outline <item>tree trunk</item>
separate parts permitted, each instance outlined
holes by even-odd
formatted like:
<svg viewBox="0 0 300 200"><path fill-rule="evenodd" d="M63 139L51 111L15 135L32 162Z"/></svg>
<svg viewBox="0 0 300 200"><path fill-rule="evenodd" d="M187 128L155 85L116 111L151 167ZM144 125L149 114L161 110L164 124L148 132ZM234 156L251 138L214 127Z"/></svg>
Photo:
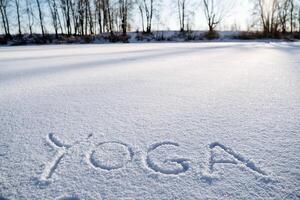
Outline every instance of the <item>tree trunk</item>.
<svg viewBox="0 0 300 200"><path fill-rule="evenodd" d="M8 3L3 1L3 0L0 0L0 6L1 14L3 22L5 28L5 32L6 36L10 37L11 36L10 33L10 28L7 12L7 4L5 3Z"/></svg>
<svg viewBox="0 0 300 200"><path fill-rule="evenodd" d="M4 3L0 0L0 4L1 2L0 6L0 10L3 24L5 33L5 35L8 35L8 31L7 30L5 17L4 13L3 9L4 11L4 5L1 4Z"/></svg>
<svg viewBox="0 0 300 200"><path fill-rule="evenodd" d="M45 34L43 22L43 15L41 9L40 1L38 0L36 0L37 5L39 14L40 25L43 38L45 37Z"/></svg>
<svg viewBox="0 0 300 200"><path fill-rule="evenodd" d="M294 11L294 4L293 0L291 0L291 4L290 15L290 27L291 25L290 30L292 34L293 32L293 27L294 23L293 25L294 15L293 17Z"/></svg>
<svg viewBox="0 0 300 200"><path fill-rule="evenodd" d="M18 28L19 37L20 36L22 35L21 29L20 14L20 5L19 0L15 0L16 9L17 13Z"/></svg>
<svg viewBox="0 0 300 200"><path fill-rule="evenodd" d="M142 5L139 5L139 9L141 17L142 25L142 32L144 33L145 32L144 25L144 15Z"/></svg>
<svg viewBox="0 0 300 200"><path fill-rule="evenodd" d="M30 35L32 35L32 17L33 19L32 14L32 7L31 3L28 3L32 0L26 0L26 10L28 22L28 24Z"/></svg>
<svg viewBox="0 0 300 200"><path fill-rule="evenodd" d="M185 29L185 0L183 0L182 5L182 30L184 33Z"/></svg>

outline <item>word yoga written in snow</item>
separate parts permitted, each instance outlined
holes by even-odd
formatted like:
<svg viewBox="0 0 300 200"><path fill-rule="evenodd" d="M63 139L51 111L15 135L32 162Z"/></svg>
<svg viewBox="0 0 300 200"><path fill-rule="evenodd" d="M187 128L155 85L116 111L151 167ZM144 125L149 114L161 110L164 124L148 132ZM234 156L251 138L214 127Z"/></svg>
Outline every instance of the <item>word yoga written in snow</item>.
<svg viewBox="0 0 300 200"><path fill-rule="evenodd" d="M100 142L92 146L90 151L86 152L85 159L87 163L95 170L103 170L107 171L118 170L125 168L131 163L134 162L134 157L137 156L130 145L119 141L107 141L103 142ZM190 168L193 162L191 159L181 157L156 159L156 156L160 156L163 149L167 147L174 149L176 152L176 149L180 150L180 145L179 143L167 141L152 144L147 150L143 158L146 164L145 166L154 172L159 174L170 175L178 175L187 172ZM221 164L229 164L242 166L246 169L251 171L257 175L264 177L268 176L266 172L259 168L255 163L228 147L218 142L215 142L208 145L209 159L204 170L205 178L214 174L216 165ZM49 183L56 170L66 155L71 154L70 150L80 143L90 141L93 135L92 134L88 135L86 139L81 141L77 141L71 144L64 144L55 134L51 133L47 135L47 140L51 146L57 150L53 159L45 164L43 171L39 179L39 183ZM220 158L219 154L223 154L224 156Z"/></svg>

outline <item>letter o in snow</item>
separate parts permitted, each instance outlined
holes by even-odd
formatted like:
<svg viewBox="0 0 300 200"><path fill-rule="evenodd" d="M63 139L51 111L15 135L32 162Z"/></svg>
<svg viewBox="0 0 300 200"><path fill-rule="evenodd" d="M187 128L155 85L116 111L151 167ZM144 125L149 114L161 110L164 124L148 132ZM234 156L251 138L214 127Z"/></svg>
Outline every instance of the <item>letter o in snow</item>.
<svg viewBox="0 0 300 200"><path fill-rule="evenodd" d="M119 169L123 167L129 162L131 162L134 154L131 147L125 143L113 141L109 141L111 142L105 142L98 144L94 150L93 149L89 157L90 164L91 163L95 168L99 168L101 169L110 171Z"/></svg>

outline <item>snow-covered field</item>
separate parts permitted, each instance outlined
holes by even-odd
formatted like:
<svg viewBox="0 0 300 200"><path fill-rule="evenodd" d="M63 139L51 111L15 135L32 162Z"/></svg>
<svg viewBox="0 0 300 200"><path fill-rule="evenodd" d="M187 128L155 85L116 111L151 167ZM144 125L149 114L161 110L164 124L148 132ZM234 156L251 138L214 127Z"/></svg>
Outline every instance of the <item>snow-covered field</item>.
<svg viewBox="0 0 300 200"><path fill-rule="evenodd" d="M158 199L300 199L300 43L254 43L204 43L136 44L8 47L0 48L0 199L67 199L71 200L108 199Z"/></svg>

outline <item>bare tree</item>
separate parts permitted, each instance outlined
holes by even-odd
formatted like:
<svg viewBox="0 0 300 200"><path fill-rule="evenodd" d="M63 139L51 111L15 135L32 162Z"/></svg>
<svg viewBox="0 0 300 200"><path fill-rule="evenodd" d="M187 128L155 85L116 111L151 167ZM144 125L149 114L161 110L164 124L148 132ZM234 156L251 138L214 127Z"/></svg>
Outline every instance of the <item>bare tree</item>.
<svg viewBox="0 0 300 200"><path fill-rule="evenodd" d="M300 34L300 6L298 9L298 31Z"/></svg>
<svg viewBox="0 0 300 200"><path fill-rule="evenodd" d="M180 30L182 33L185 29L185 20L186 14L185 16L186 6L186 2L188 1L184 0L177 0L178 10L178 14L180 26Z"/></svg>
<svg viewBox="0 0 300 200"><path fill-rule="evenodd" d="M94 22L92 10L92 5L90 1L91 0L87 0L87 8L88 6L87 10L88 12L89 28L89 32L92 36L94 33Z"/></svg>
<svg viewBox="0 0 300 200"><path fill-rule="evenodd" d="M61 11L62 11L64 21L67 34L70 35L71 35L72 31L71 24L71 9L72 1L70 0L60 0Z"/></svg>
<svg viewBox="0 0 300 200"><path fill-rule="evenodd" d="M297 5L295 1L296 0L255 0L255 6L256 12L257 10L256 15L259 16L260 21L263 28L263 31L266 36L271 36L273 37L277 35L280 31L284 34L286 33L289 28L291 34L292 32L293 34L294 28L296 25L295 20L296 22L297 15L295 12Z"/></svg>
<svg viewBox="0 0 300 200"><path fill-rule="evenodd" d="M286 33L288 27L288 25L290 29L290 33L293 33L294 28L296 25L295 23L297 15L295 12L295 4L294 0L281 0L279 3L279 17L282 33Z"/></svg>
<svg viewBox="0 0 300 200"><path fill-rule="evenodd" d="M9 1L7 0L0 0L0 11L3 25L6 36L10 36L10 26L8 18L8 13L7 8L8 10L8 5Z"/></svg>
<svg viewBox="0 0 300 200"><path fill-rule="evenodd" d="M129 25L128 20L131 10L132 12L133 5L133 1L131 0L119 0L119 12L121 23L121 27L123 35L125 35L127 34L127 30Z"/></svg>
<svg viewBox="0 0 300 200"><path fill-rule="evenodd" d="M20 0L15 0L16 11L17 15L18 29L19 36L23 35L22 34L21 28L20 13Z"/></svg>
<svg viewBox="0 0 300 200"><path fill-rule="evenodd" d="M119 0L119 6L120 14L121 22L121 26L123 34L124 35L126 35L127 31L127 28L128 24L127 26L128 14L128 9L129 5L128 4L128 0Z"/></svg>
<svg viewBox="0 0 300 200"><path fill-rule="evenodd" d="M99 33L102 34L103 32L103 5L101 0L94 0L95 8L95 17L98 23L99 29Z"/></svg>
<svg viewBox="0 0 300 200"><path fill-rule="evenodd" d="M233 6L233 2L231 1L225 1L227 2L221 1L223 2L212 0L202 0L202 6L207 22L207 24L209 28L209 32L213 32L217 26L223 19Z"/></svg>
<svg viewBox="0 0 300 200"><path fill-rule="evenodd" d="M84 5L83 3L84 9L85 23L84 29L85 31L85 35L89 34L87 33L88 29L88 22L89 19L88 16L89 18L88 13L89 8L88 10L89 2L88 0L84 0Z"/></svg>
<svg viewBox="0 0 300 200"><path fill-rule="evenodd" d="M190 3L195 3L191 0L176 0L178 1L173 3L177 5L175 5L177 9L178 18L180 27L180 31L182 32L186 31L190 29L191 16L194 14L190 7L193 5Z"/></svg>
<svg viewBox="0 0 300 200"><path fill-rule="evenodd" d="M44 22L44 18L41 6L41 4L40 0L36 0L38 10L39 16L40 25L43 38L44 37L45 37Z"/></svg>
<svg viewBox="0 0 300 200"><path fill-rule="evenodd" d="M147 33L151 33L152 27L153 14L154 8L153 9L154 0L144 0L145 11L146 15L147 23L146 31Z"/></svg>
<svg viewBox="0 0 300 200"><path fill-rule="evenodd" d="M274 37L277 33L278 35L278 29L280 22L279 17L280 5L278 1L279 0L255 0L255 10L258 11L254 13L259 16L260 21L263 28L263 31L266 36L272 36Z"/></svg>
<svg viewBox="0 0 300 200"><path fill-rule="evenodd" d="M59 17L58 11L57 4L56 0L47 0L51 15L53 27L54 29L56 38L58 38L59 21L59 19L58 21Z"/></svg>
<svg viewBox="0 0 300 200"><path fill-rule="evenodd" d="M111 35L114 35L114 13L113 4L112 0L104 0L105 4L104 3L105 16L107 31L108 33L109 31Z"/></svg>
<svg viewBox="0 0 300 200"><path fill-rule="evenodd" d="M60 31L61 35L65 32L69 35L73 34L92 35L99 32L101 34L105 32L113 35L120 30L125 36L132 26L129 22L132 16L139 17L141 21L141 25L143 32L151 33L154 19L159 15L159 0L0 0L0 24L3 31L8 37L11 33L11 26L14 25L14 33L20 35L28 30L29 34L33 34L33 27L37 24L44 38L45 36L45 28L50 26L50 31L55 33L57 38ZM300 0L253 0L255 7L254 15L256 15L257 21L256 25L261 25L262 30L266 36L280 36L281 33L293 32L300 29ZM234 6L234 0L219 1L217 0L201 0L202 8L206 18L209 31L214 32L217 27L225 18ZM192 13L191 8L191 4L197 0L175 0L173 5L179 20L180 31L187 31L190 27ZM23 20L27 25L27 30L22 24ZM137 13L132 12L135 4L136 8ZM39 21L35 25L35 18ZM16 18L16 22L13 22L14 17ZM23 19L23 15L28 18Z"/></svg>
<svg viewBox="0 0 300 200"><path fill-rule="evenodd" d="M289 1L290 9L289 8L290 16L290 32L293 33L294 24L294 20L295 16L294 11L295 5L294 0L287 0Z"/></svg>
<svg viewBox="0 0 300 200"><path fill-rule="evenodd" d="M101 33L104 32L108 32L112 34L113 34L114 30L114 24L115 12L116 6L119 2L112 0L96 0L100 2L98 2L98 22Z"/></svg>
<svg viewBox="0 0 300 200"><path fill-rule="evenodd" d="M31 36L33 32L32 30L34 22L34 18L32 5L32 1L31 0L27 0L25 1L26 5L26 9L25 11L27 16L28 24L29 32Z"/></svg>
<svg viewBox="0 0 300 200"><path fill-rule="evenodd" d="M282 33L286 33L287 28L287 24L289 15L289 4L290 0L282 0L279 5L279 10L278 15L281 27Z"/></svg>
<svg viewBox="0 0 300 200"><path fill-rule="evenodd" d="M146 21L146 31L147 33L151 33L152 28L152 24L155 8L157 2L155 1L157 0L137 0L136 2L138 6L140 12L142 23L143 31L144 33L144 25Z"/></svg>
<svg viewBox="0 0 300 200"><path fill-rule="evenodd" d="M144 6L142 5L144 5L142 1L140 0L136 0L136 4L138 7L139 12L141 19L140 17L142 24L142 31L145 32L145 28L144 17L144 8L143 10Z"/></svg>
<svg viewBox="0 0 300 200"><path fill-rule="evenodd" d="M73 23L74 31L74 35L77 35L79 31L79 15L77 7L78 8L77 4L78 6L78 0L71 0L71 2L70 6L72 19Z"/></svg>

